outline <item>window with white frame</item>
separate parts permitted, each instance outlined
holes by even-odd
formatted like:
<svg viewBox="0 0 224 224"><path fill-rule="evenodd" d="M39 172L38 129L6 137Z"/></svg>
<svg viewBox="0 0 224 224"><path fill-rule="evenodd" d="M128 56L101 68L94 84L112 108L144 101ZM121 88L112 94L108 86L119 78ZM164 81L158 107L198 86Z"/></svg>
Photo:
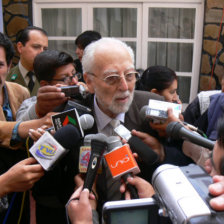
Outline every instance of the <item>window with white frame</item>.
<svg viewBox="0 0 224 224"><path fill-rule="evenodd" d="M122 1L116 2L105 0L105 2L99 1L90 2L71 0L67 2L47 0L34 0L33 5L34 25L43 27L48 32L49 38L49 48L66 51L75 57L75 48L74 39L81 33L86 30L95 30L99 32L105 37L115 37L124 41L131 46L135 53L136 59L136 68L140 68L145 69L150 66L155 65L163 65L169 67L175 71L178 75L179 95L183 103L189 103L197 94L199 76L201 52L203 23L204 0L192 0L154 1Z"/></svg>

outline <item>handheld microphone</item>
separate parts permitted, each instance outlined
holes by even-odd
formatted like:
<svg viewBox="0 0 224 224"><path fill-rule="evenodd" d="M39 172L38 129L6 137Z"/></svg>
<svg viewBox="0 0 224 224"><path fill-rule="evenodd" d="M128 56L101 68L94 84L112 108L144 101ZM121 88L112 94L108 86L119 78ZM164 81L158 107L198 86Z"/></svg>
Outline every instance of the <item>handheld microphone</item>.
<svg viewBox="0 0 224 224"><path fill-rule="evenodd" d="M130 131L125 127L122 125L117 126L114 130L119 136L127 141L131 148L133 152L136 152L142 160L143 162L149 165L153 165L154 164L159 160L159 156L146 144L139 138L136 136L132 136Z"/></svg>
<svg viewBox="0 0 224 224"><path fill-rule="evenodd" d="M38 140L29 150L30 152L33 156L46 171L51 170L61 159L68 151L76 147L76 146L80 139L80 135L78 130L77 129L77 128L72 125L66 125L60 129L55 133L54 138L49 132L45 132Z"/></svg>
<svg viewBox="0 0 224 224"><path fill-rule="evenodd" d="M119 137L117 136L112 136L108 138L107 142L108 146L108 150L109 152L104 155L104 157L106 161L110 171L113 178L113 179L117 179L120 177L123 179L126 184L127 188L129 191L133 200L139 198L136 188L127 182L127 178L133 174L136 174L140 172L140 170L135 159L132 154L131 150L127 144L123 145L122 144Z"/></svg>
<svg viewBox="0 0 224 224"><path fill-rule="evenodd" d="M92 128L94 124L94 119L92 115L88 114L85 114L81 115L79 119L80 119L80 124L83 130L87 130Z"/></svg>
<svg viewBox="0 0 224 224"><path fill-rule="evenodd" d="M88 188L90 192L91 191L93 183L95 179L101 160L103 154L106 149L107 145L106 141L105 141L107 137L104 135L102 134L95 137L95 138L91 140L91 154L89 162L85 179L84 183L83 188Z"/></svg>
<svg viewBox="0 0 224 224"><path fill-rule="evenodd" d="M90 158L91 152L91 140L97 137L98 139L101 135L103 137L101 138L106 137L101 133L97 133L99 134L91 134L87 135L84 137L83 146L80 147L79 158L79 172L82 173L86 173L87 171L88 166ZM103 170L99 168L98 172Z"/></svg>
<svg viewBox="0 0 224 224"><path fill-rule="evenodd" d="M179 118L179 116L181 112L181 108L182 108L181 104L174 103L163 101L154 100L150 99L148 105L142 107L140 111L140 115L143 121L144 120L152 120L152 121L157 123L164 122L168 117L168 116L167 112L168 108L172 108L173 114L175 117Z"/></svg>
<svg viewBox="0 0 224 224"><path fill-rule="evenodd" d="M211 150L213 149L215 143L212 141L203 137L198 134L195 133L185 128L181 123L177 122L172 122L168 124L166 130L167 133L171 138L178 139L180 138L191 142L197 145L198 145L202 146Z"/></svg>
<svg viewBox="0 0 224 224"><path fill-rule="evenodd" d="M67 125L68 124L72 124L78 128L81 129L80 132L81 133L84 131L92 128L94 124L94 119L92 115L88 114L84 114L79 117L78 114L75 109L71 109L73 110L66 111L52 116L53 125L55 126L46 129L46 131L50 131L54 129L57 131L58 130L62 127Z"/></svg>
<svg viewBox="0 0 224 224"><path fill-rule="evenodd" d="M146 105L142 107L140 111L140 117L142 120L143 121L149 122L151 120L149 116L147 116L147 111L149 110L149 106L147 105Z"/></svg>

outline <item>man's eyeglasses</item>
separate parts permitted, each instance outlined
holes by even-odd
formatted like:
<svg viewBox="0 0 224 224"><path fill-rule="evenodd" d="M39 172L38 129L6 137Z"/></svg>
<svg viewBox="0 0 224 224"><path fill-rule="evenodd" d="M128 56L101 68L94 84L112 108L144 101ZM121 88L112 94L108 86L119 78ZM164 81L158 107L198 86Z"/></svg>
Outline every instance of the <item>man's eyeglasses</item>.
<svg viewBox="0 0 224 224"><path fill-rule="evenodd" d="M94 76L94 77L99 79L105 82L106 84L111 85L118 85L123 77L126 81L127 82L135 82L140 79L140 75L139 73L134 71L135 72L130 72L126 74L123 75L125 76L121 76L118 74L113 74L109 75L104 78L100 78L98 77L93 73L87 73L89 74Z"/></svg>
<svg viewBox="0 0 224 224"><path fill-rule="evenodd" d="M64 82L66 84L70 84L71 83L73 78L78 79L76 80L80 80L82 78L82 74L80 73L76 73L71 76L66 76L65 78L59 79L52 79L52 81L57 81Z"/></svg>

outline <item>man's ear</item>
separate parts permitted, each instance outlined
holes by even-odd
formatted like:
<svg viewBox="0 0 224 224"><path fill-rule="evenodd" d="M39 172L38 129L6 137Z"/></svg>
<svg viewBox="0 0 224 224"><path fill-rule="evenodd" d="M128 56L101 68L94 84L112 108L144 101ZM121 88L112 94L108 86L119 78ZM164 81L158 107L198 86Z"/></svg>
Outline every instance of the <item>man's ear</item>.
<svg viewBox="0 0 224 224"><path fill-rule="evenodd" d="M154 93L159 94L159 91L157 89L153 88L153 90L152 88L150 92Z"/></svg>
<svg viewBox="0 0 224 224"><path fill-rule="evenodd" d="M89 75L85 73L84 75L83 73L83 77L87 86L90 93L94 93L95 92L94 89L92 77L88 77L91 75Z"/></svg>
<svg viewBox="0 0 224 224"><path fill-rule="evenodd" d="M17 50L19 53L20 55L22 50L23 44L20 42L18 42L16 46L17 46Z"/></svg>

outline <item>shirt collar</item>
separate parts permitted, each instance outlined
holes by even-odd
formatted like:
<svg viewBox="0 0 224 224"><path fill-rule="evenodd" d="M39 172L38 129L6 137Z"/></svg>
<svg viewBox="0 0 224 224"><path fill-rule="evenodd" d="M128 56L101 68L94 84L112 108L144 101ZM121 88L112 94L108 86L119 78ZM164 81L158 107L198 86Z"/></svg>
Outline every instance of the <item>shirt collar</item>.
<svg viewBox="0 0 224 224"><path fill-rule="evenodd" d="M21 61L19 61L19 64L18 64L20 72L22 75L25 80L26 78L26 76L29 71L21 64Z"/></svg>
<svg viewBox="0 0 224 224"><path fill-rule="evenodd" d="M21 75L22 75L24 80L25 80L26 84L28 85L28 84L30 80L30 79L27 75L28 71L29 72L21 63L21 61L20 60L18 66L19 64L19 68ZM35 74L33 77L33 80L35 83L36 79Z"/></svg>
<svg viewBox="0 0 224 224"><path fill-rule="evenodd" d="M103 112L99 107L96 101L96 97L94 94L94 108L96 120L97 128L98 128L98 132L101 132L113 118L110 117ZM124 123L125 115L125 113L121 113L117 115L115 119L116 119L122 122L123 123Z"/></svg>

